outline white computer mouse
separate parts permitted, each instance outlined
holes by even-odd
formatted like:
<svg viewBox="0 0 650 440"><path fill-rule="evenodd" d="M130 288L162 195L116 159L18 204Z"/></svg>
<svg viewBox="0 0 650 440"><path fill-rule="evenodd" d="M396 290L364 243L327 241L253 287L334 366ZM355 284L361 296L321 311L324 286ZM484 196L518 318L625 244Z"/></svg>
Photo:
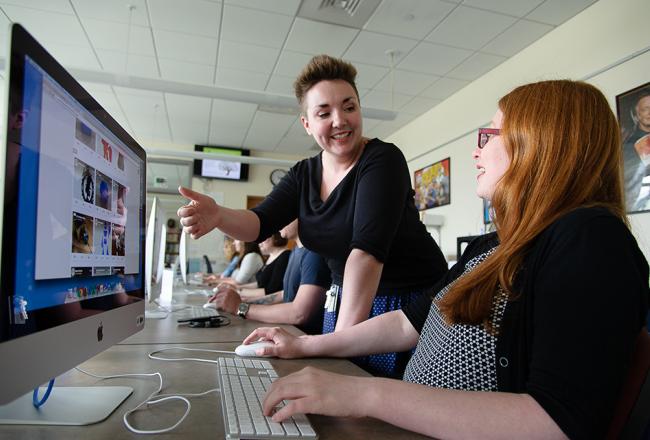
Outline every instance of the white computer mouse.
<svg viewBox="0 0 650 440"><path fill-rule="evenodd" d="M258 349L276 345L271 341L258 341L248 344L244 345L244 344L240 345L235 349L235 353L239 356L246 357L257 356L256 352ZM263 357L269 357L268 355Z"/></svg>
<svg viewBox="0 0 650 440"><path fill-rule="evenodd" d="M208 302L202 305L204 306L201 306L205 309L211 309L216 310L216 303L214 302Z"/></svg>

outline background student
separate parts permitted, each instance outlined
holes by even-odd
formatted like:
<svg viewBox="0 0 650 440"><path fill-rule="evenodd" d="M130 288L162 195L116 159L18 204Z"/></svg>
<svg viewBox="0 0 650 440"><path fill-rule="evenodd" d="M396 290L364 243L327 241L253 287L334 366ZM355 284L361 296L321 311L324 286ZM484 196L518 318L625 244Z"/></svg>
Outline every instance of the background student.
<svg viewBox="0 0 650 440"><path fill-rule="evenodd" d="M325 301L325 292L330 284L330 277L329 270L323 258L303 246L298 236L298 224L297 219L281 230L282 237L295 240L296 245L292 251L284 278L283 290L262 298L246 297L244 292L241 296L227 285L219 286L216 295L209 300L215 301L219 309L261 322L272 323L282 323L295 325L308 334L320 334L322 330L323 314L323 305Z"/></svg>
<svg viewBox="0 0 650 440"><path fill-rule="evenodd" d="M349 377L309 368L275 381L263 404L266 416L283 399L291 400L272 417L277 422L296 412L346 416L369 416L437 438L604 438L627 373L636 337L643 330L649 302L648 265L628 227L623 197L620 137L617 122L601 92L587 83L567 81L548 81L520 86L501 99L490 129L479 129L479 143L473 154L478 171L477 194L492 201L497 232L476 238L428 298L423 297L400 311L391 312L330 335L294 337L280 329L257 329L244 342L265 338L276 343L257 352L282 357L321 356L349 357L371 353L415 349L402 380Z"/></svg>

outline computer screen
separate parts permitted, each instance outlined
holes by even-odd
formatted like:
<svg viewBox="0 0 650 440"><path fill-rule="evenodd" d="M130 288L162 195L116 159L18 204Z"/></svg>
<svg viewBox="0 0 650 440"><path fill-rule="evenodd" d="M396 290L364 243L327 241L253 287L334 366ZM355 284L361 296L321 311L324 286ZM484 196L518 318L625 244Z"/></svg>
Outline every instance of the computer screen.
<svg viewBox="0 0 650 440"><path fill-rule="evenodd" d="M145 193L146 153L85 90L20 25L12 24L8 71L7 118L1 152L4 189L0 305L0 358L3 364L0 379L0 403L5 403L62 373L142 329L144 317Z"/></svg>

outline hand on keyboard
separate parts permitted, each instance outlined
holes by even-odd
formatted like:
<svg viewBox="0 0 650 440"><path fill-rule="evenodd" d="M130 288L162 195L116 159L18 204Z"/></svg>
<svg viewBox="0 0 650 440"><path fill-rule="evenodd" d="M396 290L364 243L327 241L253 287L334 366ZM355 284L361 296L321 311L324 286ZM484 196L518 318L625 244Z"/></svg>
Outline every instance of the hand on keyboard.
<svg viewBox="0 0 650 440"><path fill-rule="evenodd" d="M306 367L300 371L274 381L263 403L263 415L271 417L274 422L281 422L297 413L316 414L345 417L362 417L367 416L364 402L368 402L371 397L365 394L372 388L367 384L368 378L342 375L328 372L311 367ZM288 401L280 409L275 408L283 402Z"/></svg>

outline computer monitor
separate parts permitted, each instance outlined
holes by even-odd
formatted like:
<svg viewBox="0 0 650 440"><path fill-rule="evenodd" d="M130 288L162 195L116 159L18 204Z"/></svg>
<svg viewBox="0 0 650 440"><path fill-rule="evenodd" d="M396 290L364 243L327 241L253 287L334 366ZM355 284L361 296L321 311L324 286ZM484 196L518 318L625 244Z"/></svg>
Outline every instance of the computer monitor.
<svg viewBox="0 0 650 440"><path fill-rule="evenodd" d="M154 251L157 251L158 255L156 267L156 274L155 276L157 285L161 283L165 266L166 243L167 231L167 227L163 222L160 226L160 238L158 242L158 248Z"/></svg>
<svg viewBox="0 0 650 440"><path fill-rule="evenodd" d="M183 283L187 285L187 271L188 267L186 243L186 235L181 229L179 244L179 261L181 276Z"/></svg>
<svg viewBox="0 0 650 440"><path fill-rule="evenodd" d="M7 72L6 119L0 145L0 180L4 185L4 203L0 204L2 222L0 281L0 357L2 364L0 379L0 403L3 410L21 404L19 396L61 374L142 329L144 324L144 281L146 156L144 150L74 79L63 67L18 24L12 24L10 31L11 42ZM80 389L68 402L56 404L61 413L71 414L84 408L83 393ZM50 398L70 394L55 389ZM94 392L92 400L103 402L105 398ZM96 387L100 393L109 387Z"/></svg>
<svg viewBox="0 0 650 440"><path fill-rule="evenodd" d="M145 267L144 271L145 275L145 293L147 301L152 301L153 297L152 292L152 284L154 261L155 237L156 211L157 207L157 198L154 197L152 203L147 225L145 245Z"/></svg>

